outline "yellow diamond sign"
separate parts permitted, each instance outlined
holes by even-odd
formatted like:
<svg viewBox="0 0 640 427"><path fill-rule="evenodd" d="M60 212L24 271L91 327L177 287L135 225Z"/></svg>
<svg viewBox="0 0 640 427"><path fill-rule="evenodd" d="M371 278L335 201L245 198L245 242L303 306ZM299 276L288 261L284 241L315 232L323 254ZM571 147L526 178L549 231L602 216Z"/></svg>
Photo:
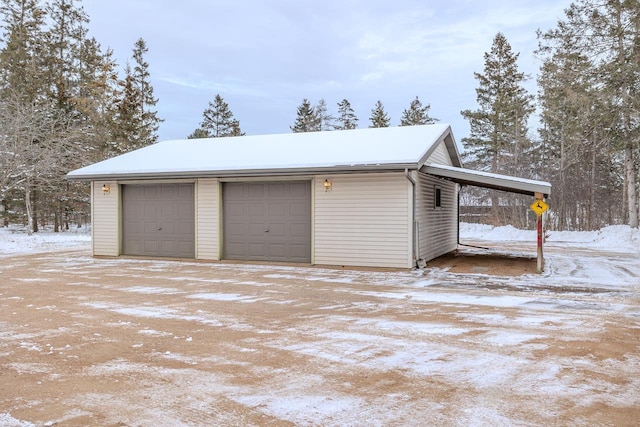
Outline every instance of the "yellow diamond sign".
<svg viewBox="0 0 640 427"><path fill-rule="evenodd" d="M543 200L539 199L538 198L535 202L530 205L531 209L538 215L541 215L547 210L549 206Z"/></svg>

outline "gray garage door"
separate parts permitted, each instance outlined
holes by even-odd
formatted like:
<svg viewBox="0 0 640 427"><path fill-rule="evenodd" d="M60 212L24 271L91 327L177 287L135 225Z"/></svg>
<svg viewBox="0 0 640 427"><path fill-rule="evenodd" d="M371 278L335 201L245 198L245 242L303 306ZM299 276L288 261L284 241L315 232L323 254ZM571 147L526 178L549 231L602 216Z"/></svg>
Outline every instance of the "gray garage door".
<svg viewBox="0 0 640 427"><path fill-rule="evenodd" d="M282 261L291 262L311 262L311 195L310 182L306 181L297 182L288 182L223 183L223 255L225 259Z"/></svg>
<svg viewBox="0 0 640 427"><path fill-rule="evenodd" d="M122 252L126 255L191 258L195 258L195 239L194 184L183 184L122 185Z"/></svg>

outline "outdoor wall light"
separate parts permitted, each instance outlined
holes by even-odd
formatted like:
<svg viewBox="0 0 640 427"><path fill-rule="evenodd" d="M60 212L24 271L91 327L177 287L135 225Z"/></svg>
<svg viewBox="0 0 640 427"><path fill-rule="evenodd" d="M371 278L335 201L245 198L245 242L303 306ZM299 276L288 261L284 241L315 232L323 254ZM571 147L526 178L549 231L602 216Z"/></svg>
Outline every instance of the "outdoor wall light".
<svg viewBox="0 0 640 427"><path fill-rule="evenodd" d="M324 183L324 187L326 192L330 191L332 188L332 182L327 179L325 179Z"/></svg>
<svg viewBox="0 0 640 427"><path fill-rule="evenodd" d="M104 184L102 187L103 194L105 195L110 194L110 186L108 184Z"/></svg>

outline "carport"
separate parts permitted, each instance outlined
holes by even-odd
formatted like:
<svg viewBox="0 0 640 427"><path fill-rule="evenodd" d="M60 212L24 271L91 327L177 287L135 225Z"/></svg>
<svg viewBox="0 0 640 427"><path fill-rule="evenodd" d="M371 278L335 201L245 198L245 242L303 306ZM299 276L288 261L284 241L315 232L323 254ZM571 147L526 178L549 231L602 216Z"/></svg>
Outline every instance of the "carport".
<svg viewBox="0 0 640 427"><path fill-rule="evenodd" d="M473 170L452 166L428 164L421 169L424 173L458 183L462 186L468 185L527 195L534 197L532 203L539 201L544 207L544 201L550 194L551 188L551 184L547 182L527 179ZM542 230L543 228L543 218L539 213L537 227L537 268L538 272L542 271L544 267L543 246ZM459 211L459 196L458 198L458 213ZM458 233L458 243L459 241L459 231Z"/></svg>

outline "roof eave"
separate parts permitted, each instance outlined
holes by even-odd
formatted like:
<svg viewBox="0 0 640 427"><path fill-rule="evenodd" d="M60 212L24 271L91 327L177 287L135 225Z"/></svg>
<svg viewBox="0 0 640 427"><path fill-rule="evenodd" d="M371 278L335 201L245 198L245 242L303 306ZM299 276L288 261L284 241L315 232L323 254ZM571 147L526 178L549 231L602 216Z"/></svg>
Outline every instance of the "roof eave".
<svg viewBox="0 0 640 427"><path fill-rule="evenodd" d="M398 172L407 169L416 170L420 167L415 163L395 163L393 164L384 164L349 166L316 167L269 169L255 169L203 171L176 171L134 172L82 174L67 174L65 178L71 181L100 181L107 180L111 181L120 180L184 179L205 178L227 178L250 177L287 176L293 176L323 174L338 174L385 172Z"/></svg>
<svg viewBox="0 0 640 427"><path fill-rule="evenodd" d="M426 165L421 169L426 173L454 181L462 185L468 185L477 186L515 193L534 196L538 193L548 197L551 192L551 184L540 181L526 180L529 182L524 182L505 175L492 174L495 176L485 176L481 174L475 173L476 171L460 168L457 170L452 170L448 167L438 167L438 165Z"/></svg>

